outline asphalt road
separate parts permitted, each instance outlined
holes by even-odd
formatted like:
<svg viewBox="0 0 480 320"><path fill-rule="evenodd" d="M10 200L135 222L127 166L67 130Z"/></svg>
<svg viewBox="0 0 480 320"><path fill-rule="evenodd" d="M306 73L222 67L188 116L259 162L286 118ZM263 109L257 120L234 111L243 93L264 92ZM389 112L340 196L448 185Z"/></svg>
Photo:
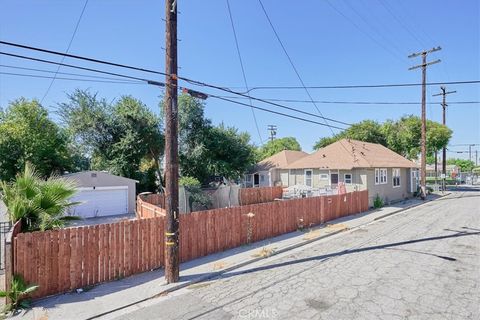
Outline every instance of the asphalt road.
<svg viewBox="0 0 480 320"><path fill-rule="evenodd" d="M183 289L152 301L147 306L118 318L119 319L386 319L480 319L480 192L467 189L442 199L381 220L359 229L349 231L289 252L266 259L258 263L225 274L219 278Z"/></svg>

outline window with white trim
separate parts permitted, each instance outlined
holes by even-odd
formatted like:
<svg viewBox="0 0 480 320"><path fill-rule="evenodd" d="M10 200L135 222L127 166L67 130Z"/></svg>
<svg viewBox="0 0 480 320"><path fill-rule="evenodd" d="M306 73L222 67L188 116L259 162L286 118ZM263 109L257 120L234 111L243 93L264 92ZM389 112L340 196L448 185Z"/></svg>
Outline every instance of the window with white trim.
<svg viewBox="0 0 480 320"><path fill-rule="evenodd" d="M352 174L348 173L349 174L344 174L344 183L347 184L351 184L352 182Z"/></svg>
<svg viewBox="0 0 480 320"><path fill-rule="evenodd" d="M392 177L393 187L400 187L400 170L399 168L395 168L393 169L392 170Z"/></svg>
<svg viewBox="0 0 480 320"><path fill-rule="evenodd" d="M328 173L321 173L320 176L320 180L328 180L329 176Z"/></svg>
<svg viewBox="0 0 480 320"><path fill-rule="evenodd" d="M375 183L376 185L381 184L386 184L387 182L387 170L388 169L384 168L377 169L379 168L375 169Z"/></svg>

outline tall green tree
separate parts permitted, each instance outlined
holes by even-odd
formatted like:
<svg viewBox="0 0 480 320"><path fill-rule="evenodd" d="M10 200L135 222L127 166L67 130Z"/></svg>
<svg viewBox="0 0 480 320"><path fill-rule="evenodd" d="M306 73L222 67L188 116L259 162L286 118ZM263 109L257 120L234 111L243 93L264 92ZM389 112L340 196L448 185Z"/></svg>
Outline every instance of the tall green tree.
<svg viewBox="0 0 480 320"><path fill-rule="evenodd" d="M421 140L421 120L418 116L409 115L401 117L398 121L388 120L382 124L370 120L366 120L353 125L342 132L332 137L326 137L322 138L315 144L314 148L318 149L339 140L343 138L348 138L368 142L381 144L398 153L408 158L413 159L417 158L420 152ZM428 120L427 123L427 154L431 159L433 154L447 145L453 132L447 127L441 124Z"/></svg>
<svg viewBox="0 0 480 320"><path fill-rule="evenodd" d="M280 138L268 141L265 145L261 147L259 151L260 153L260 160L262 160L284 150L288 150L301 151L301 147L296 138L292 137L283 137L285 138Z"/></svg>
<svg viewBox="0 0 480 320"><path fill-rule="evenodd" d="M68 134L49 118L47 110L36 100L29 100L21 98L9 104L5 111L0 111L0 180L10 181L20 172L23 170L27 162L33 164L37 169L38 174L45 177L53 173L62 173L66 170L69 170L72 164L72 159L70 155Z"/></svg>
<svg viewBox="0 0 480 320"><path fill-rule="evenodd" d="M385 137L382 131L382 126L378 122L371 120L365 120L358 123L352 125L345 130L331 137L325 137L316 142L313 149L318 149L344 138L352 139L362 141L387 145Z"/></svg>
<svg viewBox="0 0 480 320"><path fill-rule="evenodd" d="M107 170L112 173L141 181L138 191L153 191L157 188L162 175L160 161L163 154L164 144L164 137L162 132L160 118L151 111L141 101L130 96L123 96L114 104L108 104L105 99L101 99L87 91L76 90L73 94L69 95L69 101L59 105L63 122L78 148L84 156L90 159L91 169L102 170Z"/></svg>
<svg viewBox="0 0 480 320"><path fill-rule="evenodd" d="M247 133L241 132L232 127L227 127L222 124L218 126L212 125L211 121L205 117L204 113L205 103L200 100L184 94L179 97L178 103L179 111L179 150L180 172L182 176L195 178L203 184L208 183L211 176L221 176L233 179L238 177L246 171L255 161L255 148L250 142L250 137Z"/></svg>
<svg viewBox="0 0 480 320"><path fill-rule="evenodd" d="M455 165L459 167L462 173L463 172L468 172L472 171L475 166L475 164L473 161L464 159L460 159L452 158L454 159L449 159L447 160L447 164L451 165Z"/></svg>

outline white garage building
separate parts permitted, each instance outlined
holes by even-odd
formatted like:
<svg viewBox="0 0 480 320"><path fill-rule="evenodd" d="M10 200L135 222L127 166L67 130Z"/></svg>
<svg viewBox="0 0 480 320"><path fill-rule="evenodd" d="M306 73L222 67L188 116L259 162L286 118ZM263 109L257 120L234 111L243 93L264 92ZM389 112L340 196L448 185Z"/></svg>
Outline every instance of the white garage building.
<svg viewBox="0 0 480 320"><path fill-rule="evenodd" d="M135 212L136 192L136 180L114 175L101 171L85 171L64 175L64 177L73 180L77 185L78 193L70 201L81 202L81 204L71 207L68 213L85 218L100 217L125 214L132 214Z"/></svg>

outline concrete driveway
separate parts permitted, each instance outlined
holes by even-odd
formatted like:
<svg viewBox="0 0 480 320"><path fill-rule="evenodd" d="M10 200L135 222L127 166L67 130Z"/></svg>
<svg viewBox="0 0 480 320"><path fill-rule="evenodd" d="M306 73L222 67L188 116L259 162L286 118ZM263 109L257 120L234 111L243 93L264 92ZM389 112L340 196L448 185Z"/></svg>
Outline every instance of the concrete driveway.
<svg viewBox="0 0 480 320"><path fill-rule="evenodd" d="M380 220L361 228L332 237L224 274L213 281L197 284L151 301L150 305L116 319L450 319L480 319L478 302L480 298L480 216L478 210L480 202L480 192L468 189L417 208Z"/></svg>

